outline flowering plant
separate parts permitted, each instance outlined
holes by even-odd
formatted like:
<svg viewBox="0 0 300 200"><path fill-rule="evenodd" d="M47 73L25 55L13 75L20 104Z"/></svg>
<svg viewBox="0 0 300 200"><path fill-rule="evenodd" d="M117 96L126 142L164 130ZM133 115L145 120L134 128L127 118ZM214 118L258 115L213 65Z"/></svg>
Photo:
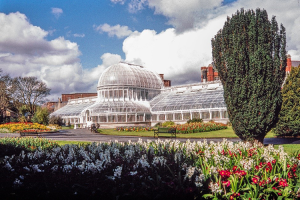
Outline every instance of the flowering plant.
<svg viewBox="0 0 300 200"><path fill-rule="evenodd" d="M29 131L27 132L33 131L35 131L42 132L51 130L44 125L36 123L26 122L11 122L9 123L1 124L0 127L0 129L3 128L10 130L12 132L18 132L23 131L21 132Z"/></svg>
<svg viewBox="0 0 300 200"><path fill-rule="evenodd" d="M205 198L220 199L296 199L299 193L300 155L290 156L284 152L283 146L276 149L271 145L265 147L258 144L245 143L241 142L235 143L225 140L219 143L202 141L181 143L177 140L162 140L126 142L93 143L88 145L68 145L46 149L38 148L31 152L22 152L18 155L6 156L0 163L0 193L5 195L3 199L9 199L11 193L16 197L21 197L25 190L28 194L33 193L43 198L55 197L58 193L63 193L65 197L112 199L120 198L135 199L201 199Z"/></svg>
<svg viewBox="0 0 300 200"><path fill-rule="evenodd" d="M177 125L173 127L176 127L177 133L188 134L186 133L191 133L206 132L218 130L227 129L227 125L220 123L213 122L205 123L200 122L197 122L193 123L188 123L181 125Z"/></svg>
<svg viewBox="0 0 300 200"><path fill-rule="evenodd" d="M116 127L115 130L118 131L133 132L141 132L150 131L154 131L154 128L153 127L149 127L139 126L135 127L133 126L127 127L121 126L123 127Z"/></svg>

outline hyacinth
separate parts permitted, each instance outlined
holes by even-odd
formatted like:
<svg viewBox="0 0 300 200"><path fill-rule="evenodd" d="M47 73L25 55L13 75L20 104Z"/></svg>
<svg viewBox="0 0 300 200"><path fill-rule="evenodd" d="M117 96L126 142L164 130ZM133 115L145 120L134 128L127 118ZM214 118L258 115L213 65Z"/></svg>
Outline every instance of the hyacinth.
<svg viewBox="0 0 300 200"><path fill-rule="evenodd" d="M299 154L294 158L284 153L282 147L276 149L271 145L264 147L258 144L245 143L241 142L235 143L225 140L221 142L189 141L182 143L176 140L150 140L144 141L140 139L136 142L104 142L81 146L75 145L56 146L49 149L45 149L38 147L33 152L23 152L18 156L8 156L4 158L0 167L13 177L10 184L20 187L25 187L24 183L34 174L40 174L49 173L53 176L64 174L71 176L75 175L99 177L113 181L124 183L131 180L145 181L155 185L160 180L169 187L174 187L179 183L187 185L186 192L198 191L198 195L210 198L226 199L251 198L258 198L275 197L279 194L288 198L295 197L297 190L295 183L299 175ZM260 197L254 194L265 194ZM173 180L174 176L181 180ZM293 190L295 192L285 193Z"/></svg>

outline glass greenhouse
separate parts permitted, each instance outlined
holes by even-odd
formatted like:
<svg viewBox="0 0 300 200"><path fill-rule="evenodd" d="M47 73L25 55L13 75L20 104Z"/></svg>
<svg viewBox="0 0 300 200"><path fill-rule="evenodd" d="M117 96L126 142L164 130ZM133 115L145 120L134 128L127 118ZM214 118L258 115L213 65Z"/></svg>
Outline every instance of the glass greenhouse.
<svg viewBox="0 0 300 200"><path fill-rule="evenodd" d="M68 104L51 114L53 116L61 116L65 122L86 127L93 123L99 123L103 127L111 127L123 125L129 126L132 125L153 125L159 122L170 120L180 123L186 122L188 119L197 118L201 118L205 120L228 121L226 106L223 96L223 89L220 82L211 84L207 83L201 83L164 88L163 83L159 75L141 66L121 62L111 66L105 70L99 78L97 90L97 97L82 98L69 100Z"/></svg>

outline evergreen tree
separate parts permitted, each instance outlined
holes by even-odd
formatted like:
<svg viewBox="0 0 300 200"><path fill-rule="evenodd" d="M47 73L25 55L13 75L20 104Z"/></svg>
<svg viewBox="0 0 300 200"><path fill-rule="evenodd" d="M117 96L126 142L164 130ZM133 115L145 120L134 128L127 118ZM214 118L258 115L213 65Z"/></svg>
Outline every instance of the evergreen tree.
<svg viewBox="0 0 300 200"><path fill-rule="evenodd" d="M279 120L276 126L275 130L275 134L283 136L296 136L300 135L300 65L297 67L292 67L290 74L287 78L282 90L282 100L283 98L281 110L279 114Z"/></svg>
<svg viewBox="0 0 300 200"><path fill-rule="evenodd" d="M257 140L262 143L267 132L277 123L282 101L281 92L281 87L285 76L286 60L286 36L285 29L282 24L279 30L275 16L269 22L267 12L264 10L257 9L256 12L252 10L246 11L242 10L228 18L223 27L212 40L212 54L214 63L218 71L224 90L224 96L230 121L236 134L244 141L252 141Z"/></svg>

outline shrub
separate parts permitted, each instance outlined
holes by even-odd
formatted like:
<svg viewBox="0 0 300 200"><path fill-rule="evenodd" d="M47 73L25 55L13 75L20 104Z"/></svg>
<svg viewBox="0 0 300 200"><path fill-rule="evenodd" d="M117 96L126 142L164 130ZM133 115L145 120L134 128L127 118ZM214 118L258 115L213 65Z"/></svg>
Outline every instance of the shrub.
<svg viewBox="0 0 300 200"><path fill-rule="evenodd" d="M47 108L41 108L39 107L35 113L32 119L32 122L41 124L48 125L49 123L49 112Z"/></svg>
<svg viewBox="0 0 300 200"><path fill-rule="evenodd" d="M63 124L63 119L59 116L51 116L49 120L49 124L54 124L60 126L64 125Z"/></svg>
<svg viewBox="0 0 300 200"><path fill-rule="evenodd" d="M171 127L175 125L176 124L172 121L167 121L162 123L162 127Z"/></svg>
<svg viewBox="0 0 300 200"><path fill-rule="evenodd" d="M201 123L204 121L200 118L192 118L194 119L190 119L186 122L189 124L190 123L197 123L197 122Z"/></svg>
<svg viewBox="0 0 300 200"><path fill-rule="evenodd" d="M161 124L163 123L159 122L155 124L154 127L159 127L163 125Z"/></svg>

